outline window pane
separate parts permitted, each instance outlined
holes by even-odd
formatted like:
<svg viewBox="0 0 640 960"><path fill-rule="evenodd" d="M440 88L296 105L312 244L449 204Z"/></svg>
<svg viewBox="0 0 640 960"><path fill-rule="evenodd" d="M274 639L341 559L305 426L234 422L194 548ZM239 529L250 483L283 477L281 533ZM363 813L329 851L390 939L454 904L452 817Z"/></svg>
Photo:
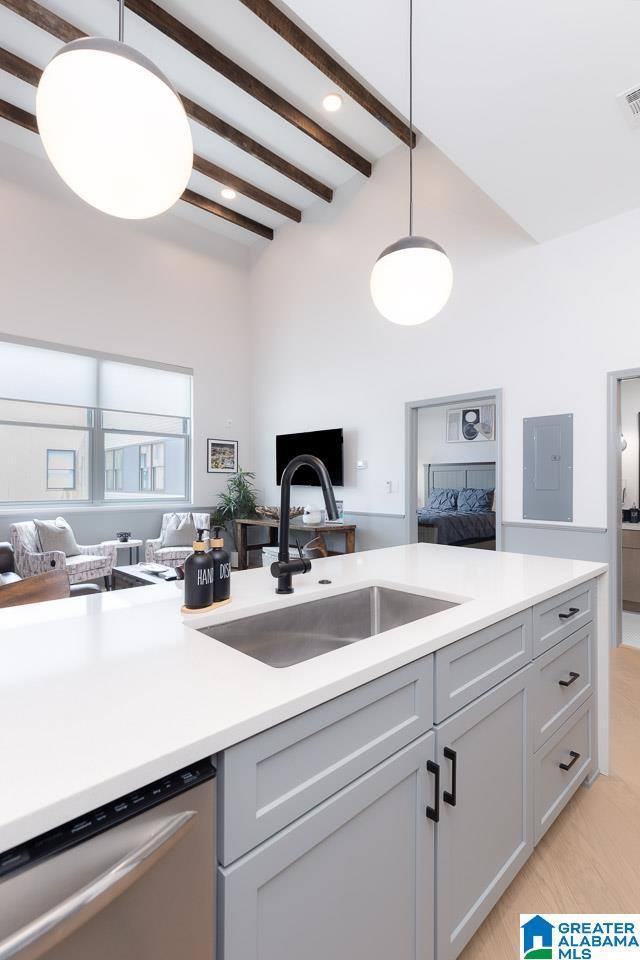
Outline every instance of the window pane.
<svg viewBox="0 0 640 960"><path fill-rule="evenodd" d="M102 414L102 424L105 429L114 429L136 431L147 433L166 434L183 434L188 431L188 422L185 430L185 420L179 417L159 416L148 414L142 414L119 412L104 410Z"/></svg>
<svg viewBox="0 0 640 960"><path fill-rule="evenodd" d="M105 454L105 499L144 499L163 498L182 499L186 497L186 439L182 437L161 437L155 436L143 437L133 434L104 432ZM108 466L108 451L114 451L114 468Z"/></svg>
<svg viewBox="0 0 640 960"><path fill-rule="evenodd" d="M89 411L85 408L59 405L8 400L0 400L0 420L52 424L63 426L78 426L85 427L89 425Z"/></svg>
<svg viewBox="0 0 640 960"><path fill-rule="evenodd" d="M41 427L29 427L0 424L0 502L10 503L58 501L65 500L76 501L89 500L89 431ZM54 460L50 459L49 454L55 454Z"/></svg>

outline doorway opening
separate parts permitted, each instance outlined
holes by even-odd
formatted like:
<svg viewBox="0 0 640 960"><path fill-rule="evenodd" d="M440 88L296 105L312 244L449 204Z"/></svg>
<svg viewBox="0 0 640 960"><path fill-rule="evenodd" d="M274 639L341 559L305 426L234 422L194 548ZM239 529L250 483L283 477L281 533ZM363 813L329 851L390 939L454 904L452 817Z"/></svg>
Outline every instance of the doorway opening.
<svg viewBox="0 0 640 960"><path fill-rule="evenodd" d="M406 406L405 500L406 504L406 541L436 543L476 549L500 550L502 546L501 511L502 446L501 435L501 389L408 402Z"/></svg>
<svg viewBox="0 0 640 960"><path fill-rule="evenodd" d="M610 558L612 622L611 639L612 645L622 644L640 649L640 369L616 372L609 375L609 486L608 527Z"/></svg>

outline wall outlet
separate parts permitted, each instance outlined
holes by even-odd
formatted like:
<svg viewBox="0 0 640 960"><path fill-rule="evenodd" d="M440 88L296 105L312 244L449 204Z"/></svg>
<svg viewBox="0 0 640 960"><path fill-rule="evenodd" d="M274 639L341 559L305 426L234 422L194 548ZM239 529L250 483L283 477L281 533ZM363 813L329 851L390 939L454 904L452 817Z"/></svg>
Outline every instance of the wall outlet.
<svg viewBox="0 0 640 960"><path fill-rule="evenodd" d="M385 489L387 494L392 494L394 489L394 483L392 480L388 480L385 484Z"/></svg>

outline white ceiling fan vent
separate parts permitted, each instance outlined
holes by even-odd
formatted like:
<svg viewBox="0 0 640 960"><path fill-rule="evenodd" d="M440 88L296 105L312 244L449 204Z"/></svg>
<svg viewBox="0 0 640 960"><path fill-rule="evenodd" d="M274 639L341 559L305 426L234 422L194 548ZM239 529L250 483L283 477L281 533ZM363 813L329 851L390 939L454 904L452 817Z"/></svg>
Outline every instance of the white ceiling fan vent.
<svg viewBox="0 0 640 960"><path fill-rule="evenodd" d="M638 86L618 95L618 100L624 111L628 121L633 126L640 126L640 86Z"/></svg>

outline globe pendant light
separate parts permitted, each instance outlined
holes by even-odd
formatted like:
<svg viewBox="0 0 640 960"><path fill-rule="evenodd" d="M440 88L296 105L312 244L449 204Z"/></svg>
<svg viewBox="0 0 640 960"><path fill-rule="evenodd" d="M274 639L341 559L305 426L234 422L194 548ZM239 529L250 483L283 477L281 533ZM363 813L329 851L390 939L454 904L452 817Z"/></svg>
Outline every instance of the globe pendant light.
<svg viewBox="0 0 640 960"><path fill-rule="evenodd" d="M48 158L65 183L82 199L104 213L128 219L144 219L163 213L176 202L186 187L193 166L193 147L190 128L182 102L168 80L150 60L123 42L124 0L120 0L118 41L94 37L79 39L63 46L49 63L43 73L37 90L36 111L39 132Z"/></svg>
<svg viewBox="0 0 640 960"><path fill-rule="evenodd" d="M409 235L400 239L383 250L373 268L370 280L371 296L378 311L389 321L402 325L416 325L432 319L447 303L452 289L453 275L450 261L442 247L432 240L413 234L413 150L411 144L413 137L413 0L410 0L409 25L409 109L410 121L409 172Z"/></svg>

